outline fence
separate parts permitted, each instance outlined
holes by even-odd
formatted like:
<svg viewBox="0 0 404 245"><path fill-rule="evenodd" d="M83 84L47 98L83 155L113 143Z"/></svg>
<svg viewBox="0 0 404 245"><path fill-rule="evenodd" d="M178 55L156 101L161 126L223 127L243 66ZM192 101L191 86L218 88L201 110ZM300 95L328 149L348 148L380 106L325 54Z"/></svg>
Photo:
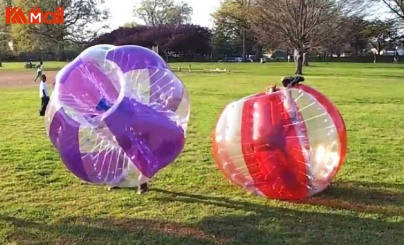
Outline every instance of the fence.
<svg viewBox="0 0 404 245"><path fill-rule="evenodd" d="M373 55L371 56L359 56L353 57L355 56L349 57L310 57L309 60L311 62L341 62L362 63L373 63L374 61L374 57ZM393 63L394 61L394 56L377 56L376 60L378 64L379 63ZM404 63L404 56L399 56L399 61L400 63Z"/></svg>

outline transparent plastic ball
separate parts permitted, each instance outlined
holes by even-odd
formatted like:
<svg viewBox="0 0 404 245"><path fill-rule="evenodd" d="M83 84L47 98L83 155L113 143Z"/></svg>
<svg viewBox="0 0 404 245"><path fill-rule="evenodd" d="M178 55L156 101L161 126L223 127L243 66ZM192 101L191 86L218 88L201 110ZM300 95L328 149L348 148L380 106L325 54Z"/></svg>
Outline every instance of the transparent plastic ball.
<svg viewBox="0 0 404 245"><path fill-rule="evenodd" d="M176 159L183 150L190 111L190 103L185 86L175 75L159 55L148 49L137 46L125 46L99 45L87 49L58 73L49 105L45 117L46 129L51 140L66 167L75 175L85 181L97 184L104 184L123 187L132 187L145 183L160 170Z"/></svg>
<svg viewBox="0 0 404 245"><path fill-rule="evenodd" d="M219 168L230 181L244 188L249 191L269 198L291 200L303 199L321 192L328 186L339 170L344 160L346 153L346 131L344 122L336 107L323 95L314 89L304 85L298 85L292 88L284 88L277 92L256 94L230 103L223 111L217 123L213 139L213 153Z"/></svg>

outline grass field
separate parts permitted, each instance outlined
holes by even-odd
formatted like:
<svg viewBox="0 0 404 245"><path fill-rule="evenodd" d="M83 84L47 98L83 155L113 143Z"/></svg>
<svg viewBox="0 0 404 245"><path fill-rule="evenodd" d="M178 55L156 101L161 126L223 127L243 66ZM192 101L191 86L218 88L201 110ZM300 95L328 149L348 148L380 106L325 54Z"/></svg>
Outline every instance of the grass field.
<svg viewBox="0 0 404 245"><path fill-rule="evenodd" d="M14 70L12 71L25 70L35 70L34 68L30 68L30 69L25 68L25 62L4 62L3 65L4 66L0 68L0 73L3 71L7 71ZM44 71L48 71L59 70L65 66L66 64L66 62L44 62L45 66L44 67ZM36 65L40 63L38 62L34 62L32 63Z"/></svg>
<svg viewBox="0 0 404 245"><path fill-rule="evenodd" d="M326 64L314 63L305 70L307 82L328 96L339 108L346 122L348 133L348 156L341 170L330 188L323 193L303 203L282 202L253 196L230 184L217 169L211 157L211 133L221 109L232 100L260 91L269 83L281 81L279 77L293 73L293 65L284 63L256 64L192 64L195 69L225 67L233 71L229 74L179 73L187 87L192 101L192 113L186 147L182 155L176 162L160 172L150 183L151 191L143 196L137 196L133 190L108 191L105 187L84 185L65 169L45 133L43 118L38 117L39 102L37 89L0 89L0 244L221 244L404 244L404 65L344 64ZM181 64L171 64L175 68Z"/></svg>

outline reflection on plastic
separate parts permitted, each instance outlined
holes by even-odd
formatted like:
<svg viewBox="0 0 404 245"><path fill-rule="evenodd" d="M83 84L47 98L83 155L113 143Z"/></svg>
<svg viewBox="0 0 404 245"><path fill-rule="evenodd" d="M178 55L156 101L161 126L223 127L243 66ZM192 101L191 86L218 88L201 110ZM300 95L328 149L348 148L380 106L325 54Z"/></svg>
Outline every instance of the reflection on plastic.
<svg viewBox="0 0 404 245"><path fill-rule="evenodd" d="M92 183L126 187L132 187L145 183L160 170L176 159L183 149L190 111L190 104L186 89L181 81L172 73L163 59L152 51L138 46L125 46L117 47L109 45L97 45L86 50L58 73L50 103L45 118L47 132L54 146L58 150L63 162L68 169L79 178Z"/></svg>
<svg viewBox="0 0 404 245"><path fill-rule="evenodd" d="M219 168L230 181L256 194L276 199L293 200L302 199L323 191L330 183L337 173L343 162L346 154L346 131L344 121L335 106L324 96L317 91L305 85L297 85L296 87L272 93L260 93L231 103L225 108L220 117L213 135L213 153Z"/></svg>

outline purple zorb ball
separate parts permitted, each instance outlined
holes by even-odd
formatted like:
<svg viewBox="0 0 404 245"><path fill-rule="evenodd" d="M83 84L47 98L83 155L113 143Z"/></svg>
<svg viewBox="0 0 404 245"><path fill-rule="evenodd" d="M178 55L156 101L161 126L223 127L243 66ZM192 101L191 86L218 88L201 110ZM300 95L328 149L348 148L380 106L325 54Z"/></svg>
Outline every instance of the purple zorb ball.
<svg viewBox="0 0 404 245"><path fill-rule="evenodd" d="M93 183L124 187L130 187L137 186L146 182L160 170L176 159L183 150L190 109L190 102L184 85L171 71L162 58L151 50L137 46L123 46L99 45L87 49L58 73L54 89L45 119L48 134L54 146L58 151L65 166L75 175L85 181Z"/></svg>

